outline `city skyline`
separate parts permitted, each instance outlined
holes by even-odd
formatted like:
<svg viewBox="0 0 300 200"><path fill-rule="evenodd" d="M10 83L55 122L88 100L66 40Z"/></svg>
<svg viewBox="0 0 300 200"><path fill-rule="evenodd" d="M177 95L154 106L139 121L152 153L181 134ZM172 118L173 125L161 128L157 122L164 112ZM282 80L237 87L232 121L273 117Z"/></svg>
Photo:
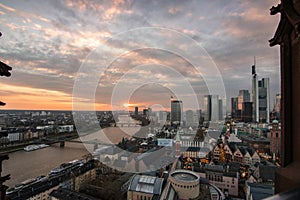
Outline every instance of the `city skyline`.
<svg viewBox="0 0 300 200"><path fill-rule="evenodd" d="M256 68L259 79L266 77L270 77L270 103L272 109L274 96L280 91L279 64L278 48L269 48L268 40L272 38L278 19L269 15L269 8L277 2L272 1L256 2L219 1L214 3L205 1L176 2L132 1L107 1L103 2L91 1L87 3L72 1L47 1L39 2L33 1L6 1L0 3L1 25L1 60L13 67L11 79L1 79L1 87L0 96L7 105L2 109L55 110L72 110L72 94L74 82L81 64L93 49L105 45L105 41L117 34L141 27L161 27L177 31L191 38L201 45L218 68L223 79L227 97L227 110L230 110L230 99L235 96L239 90L245 89L251 91L251 67L253 63L253 57L256 56ZM191 70L191 64L179 57L167 52L163 53L149 50L145 50L137 52L132 52L113 63L100 83L96 93L96 110L111 110L111 90L125 72L129 70L127 66L138 64L137 60L143 60L142 64L171 66L176 65L175 70L187 77L196 93L201 109L203 104L203 96L208 94L207 86L199 74ZM136 76L128 81L131 85L137 83L135 79L141 80L145 76L153 76L158 79L162 78L166 81L165 85L148 84L140 86L129 101L123 100L119 107L125 109L129 104L143 108L158 104L169 110L169 97L173 94L168 87L168 80L173 79L162 71L146 71L140 70L133 72ZM122 43L116 42L112 48L116 50L123 48ZM136 40L147 39L142 36ZM193 52L188 53L194 56Z"/></svg>

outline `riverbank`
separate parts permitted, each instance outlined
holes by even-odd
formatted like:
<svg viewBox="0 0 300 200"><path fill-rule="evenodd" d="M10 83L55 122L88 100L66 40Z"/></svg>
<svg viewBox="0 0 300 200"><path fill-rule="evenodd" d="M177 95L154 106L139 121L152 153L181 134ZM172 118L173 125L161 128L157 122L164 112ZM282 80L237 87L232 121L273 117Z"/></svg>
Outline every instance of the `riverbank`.
<svg viewBox="0 0 300 200"><path fill-rule="evenodd" d="M24 143L17 144L10 146L0 148L0 154L7 154L22 150L27 146L30 145L46 143L42 141L44 140L48 140L55 139L59 136L60 137L65 137L66 141L67 141L79 138L78 137L77 132L71 132L73 133L61 134L52 135L42 139L38 139ZM56 142L51 143L47 142L46 142L48 145L48 143L51 144L58 143Z"/></svg>
<svg viewBox="0 0 300 200"><path fill-rule="evenodd" d="M0 149L0 154L7 154L18 151L25 149L23 148L25 147L31 144L32 143L28 143L26 144L22 144L15 146L7 147L3 149Z"/></svg>
<svg viewBox="0 0 300 200"><path fill-rule="evenodd" d="M34 151L27 152L23 151L21 146L18 148L1 150L4 151L12 151L9 154L9 160L3 161L3 174L11 174L11 179L6 182L6 186L12 187L16 184L20 183L28 179L34 178L41 175L47 175L52 169L57 167L64 163L69 162L76 159L82 159L88 154L92 152L87 150L91 145L93 150L93 145L89 144L85 144L78 142L66 142L63 148L57 143L53 144L46 148L41 149ZM103 141L105 136L112 144L117 144L121 141L123 137L130 139L131 134L135 133L134 129L138 129L138 127L124 127L125 133L120 128L116 127L106 127L103 135L97 132L93 134L82 137L76 140L90 141L97 139ZM23 144L23 149L27 145L31 145L28 143ZM45 143L45 141L40 140L38 144Z"/></svg>

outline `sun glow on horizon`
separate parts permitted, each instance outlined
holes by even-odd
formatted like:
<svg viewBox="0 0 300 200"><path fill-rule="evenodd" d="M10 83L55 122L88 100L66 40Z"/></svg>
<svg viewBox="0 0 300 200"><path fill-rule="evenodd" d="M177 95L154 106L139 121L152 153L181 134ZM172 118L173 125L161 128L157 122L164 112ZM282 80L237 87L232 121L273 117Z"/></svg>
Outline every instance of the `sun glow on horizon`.
<svg viewBox="0 0 300 200"><path fill-rule="evenodd" d="M130 103L125 103L122 105L126 108L128 108L138 106L138 104Z"/></svg>

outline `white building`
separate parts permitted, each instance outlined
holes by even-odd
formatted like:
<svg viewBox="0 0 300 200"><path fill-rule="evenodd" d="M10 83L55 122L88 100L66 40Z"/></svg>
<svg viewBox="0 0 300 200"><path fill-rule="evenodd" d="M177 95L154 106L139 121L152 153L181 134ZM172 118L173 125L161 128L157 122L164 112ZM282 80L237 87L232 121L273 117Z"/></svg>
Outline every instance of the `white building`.
<svg viewBox="0 0 300 200"><path fill-rule="evenodd" d="M61 125L59 126L58 127L58 132L61 133L69 133L74 131L74 125Z"/></svg>
<svg viewBox="0 0 300 200"><path fill-rule="evenodd" d="M9 133L7 137L8 138L10 142L15 142L20 140L20 133Z"/></svg>

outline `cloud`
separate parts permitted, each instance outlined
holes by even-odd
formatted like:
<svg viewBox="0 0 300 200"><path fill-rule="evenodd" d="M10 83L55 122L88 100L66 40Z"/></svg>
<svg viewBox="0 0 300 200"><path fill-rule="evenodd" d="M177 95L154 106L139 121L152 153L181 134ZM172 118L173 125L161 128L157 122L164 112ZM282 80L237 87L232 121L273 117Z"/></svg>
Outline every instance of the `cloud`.
<svg viewBox="0 0 300 200"><path fill-rule="evenodd" d="M198 60L211 58L216 64L222 74L228 97L233 96L237 94L240 87L251 89L250 67L253 62L253 56L257 57L257 70L260 76L270 76L272 93L277 92L280 86L279 77L279 63L278 48L269 48L268 41L273 35L279 19L269 15L269 8L275 3L271 0L261 1L235 1L231 0L207 1L154 1L142 0L138 1L130 0L101 1L93 0L83 1L67 0L63 1L53 0L38 2L34 0L13 0L0 3L0 28L3 34L0 40L1 44L1 59L13 67L12 78L0 80L1 82L16 88L15 94L21 87L41 89L48 91L57 91L71 96L74 82L77 77L86 74L99 72L96 68L77 74L80 67L86 60L87 56L97 48L105 49L105 54L99 56L91 62L100 67L108 67L101 65L113 57L117 58L103 74L96 74L102 77L97 88L102 94L97 96L100 108L109 105L111 91L119 79L129 70L138 65L153 64L159 64L171 67L189 80L196 91L200 102L202 93L207 93L207 88L201 75L205 70L198 72L182 55L188 55ZM162 40L153 40L153 35L146 34L136 35L131 35L128 40L123 40L115 35L140 27L165 27L179 32L192 39L200 45L207 51L208 55L200 55L191 49L190 44L173 35L158 33ZM149 88L140 89L136 101L144 105L149 104L144 101L154 102L151 98L161 102L165 102L169 93L164 90L158 89L157 94L150 86ZM138 71L129 81L131 85L146 77L152 75L158 79L171 80L172 75L161 72ZM165 45L165 49L146 48L129 52L124 55L118 55L128 49L139 48L141 42L154 46ZM166 51L168 49L180 49L183 54L179 55L174 52ZM62 102L57 94L56 103L65 102L65 98L62 94ZM148 100L142 98L144 90ZM116 40L107 42L111 37ZM40 90L34 90L37 94ZM164 96L162 91L166 92ZM70 104L62 104L66 106Z"/></svg>

